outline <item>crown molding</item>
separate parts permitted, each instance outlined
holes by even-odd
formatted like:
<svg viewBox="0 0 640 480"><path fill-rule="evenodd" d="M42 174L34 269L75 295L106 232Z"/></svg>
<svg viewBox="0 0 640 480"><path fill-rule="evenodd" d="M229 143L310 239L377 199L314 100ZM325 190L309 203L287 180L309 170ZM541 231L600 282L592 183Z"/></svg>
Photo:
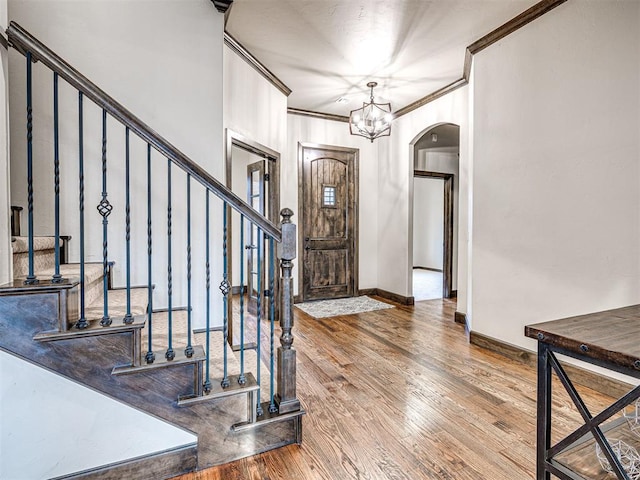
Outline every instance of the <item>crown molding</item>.
<svg viewBox="0 0 640 480"><path fill-rule="evenodd" d="M468 80L473 56L488 47L528 24L562 4L568 0L543 0L533 6L507 22L468 46L466 50L463 77Z"/></svg>
<svg viewBox="0 0 640 480"><path fill-rule="evenodd" d="M348 123L350 117L338 115L319 112L293 108L288 108L286 113L290 114L304 116L321 119L328 120L338 121Z"/></svg>
<svg viewBox="0 0 640 480"><path fill-rule="evenodd" d="M224 43L233 51L244 60L267 80L275 87L287 97L291 94L292 90L288 87L268 69L242 45L226 31L224 33Z"/></svg>
<svg viewBox="0 0 640 480"><path fill-rule="evenodd" d="M468 84L468 80L463 77L451 83L408 105L392 113L395 119L408 113L452 92L457 89L462 87Z"/></svg>

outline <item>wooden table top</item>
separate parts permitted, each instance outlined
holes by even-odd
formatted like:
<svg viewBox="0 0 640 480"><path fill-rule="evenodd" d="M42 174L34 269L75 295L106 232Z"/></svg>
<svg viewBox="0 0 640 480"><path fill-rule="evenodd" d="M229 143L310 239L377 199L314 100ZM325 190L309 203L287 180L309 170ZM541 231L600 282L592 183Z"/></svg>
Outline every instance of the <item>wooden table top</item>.
<svg viewBox="0 0 640 480"><path fill-rule="evenodd" d="M550 345L574 352L587 359L592 359L598 362L631 370L630 374L636 377L640 377L640 304L621 308L525 326L525 335Z"/></svg>

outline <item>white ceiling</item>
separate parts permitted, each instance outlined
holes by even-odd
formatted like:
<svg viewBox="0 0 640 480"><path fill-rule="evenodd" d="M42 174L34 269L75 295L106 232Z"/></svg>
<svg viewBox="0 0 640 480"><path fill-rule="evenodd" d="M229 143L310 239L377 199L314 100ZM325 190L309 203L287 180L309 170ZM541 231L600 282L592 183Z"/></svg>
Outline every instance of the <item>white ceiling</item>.
<svg viewBox="0 0 640 480"><path fill-rule="evenodd" d="M374 91L376 102L391 102L394 112L461 78L467 46L535 4L537 0L235 0L229 12L226 30L265 66L293 91L288 99L288 107L347 116L350 110L361 107L364 100L368 100L369 90L365 85L370 81L378 81L378 86ZM335 103L339 97L346 97L348 103Z"/></svg>

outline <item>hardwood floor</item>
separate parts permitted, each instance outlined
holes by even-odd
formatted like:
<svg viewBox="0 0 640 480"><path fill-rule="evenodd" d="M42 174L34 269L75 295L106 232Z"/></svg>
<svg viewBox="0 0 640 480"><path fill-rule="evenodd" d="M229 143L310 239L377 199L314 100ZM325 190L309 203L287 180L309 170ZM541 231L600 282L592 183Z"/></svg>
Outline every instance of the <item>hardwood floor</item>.
<svg viewBox="0 0 640 480"><path fill-rule="evenodd" d="M535 462L536 375L531 368L469 344L464 327L452 321L456 303L448 300L433 300L374 312L316 320L295 309L294 345L298 353L298 395L307 413L303 420L303 443L272 451L229 464L182 476L179 480L290 479L371 479L523 480L534 478ZM566 434L578 425L579 417L567 396L553 393L557 428L553 435ZM603 407L611 399L585 389L583 393L593 411Z"/></svg>

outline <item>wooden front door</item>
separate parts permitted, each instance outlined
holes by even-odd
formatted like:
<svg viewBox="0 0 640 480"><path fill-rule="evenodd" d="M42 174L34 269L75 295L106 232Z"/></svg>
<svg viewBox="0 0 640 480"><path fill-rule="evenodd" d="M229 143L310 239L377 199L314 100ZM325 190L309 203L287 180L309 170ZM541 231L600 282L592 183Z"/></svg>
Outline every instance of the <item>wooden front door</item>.
<svg viewBox="0 0 640 480"><path fill-rule="evenodd" d="M355 296L357 292L357 212L356 206L357 196L357 150L338 147L300 144L299 150L300 162L300 213L302 258L300 263L301 273L301 291L302 301Z"/></svg>

